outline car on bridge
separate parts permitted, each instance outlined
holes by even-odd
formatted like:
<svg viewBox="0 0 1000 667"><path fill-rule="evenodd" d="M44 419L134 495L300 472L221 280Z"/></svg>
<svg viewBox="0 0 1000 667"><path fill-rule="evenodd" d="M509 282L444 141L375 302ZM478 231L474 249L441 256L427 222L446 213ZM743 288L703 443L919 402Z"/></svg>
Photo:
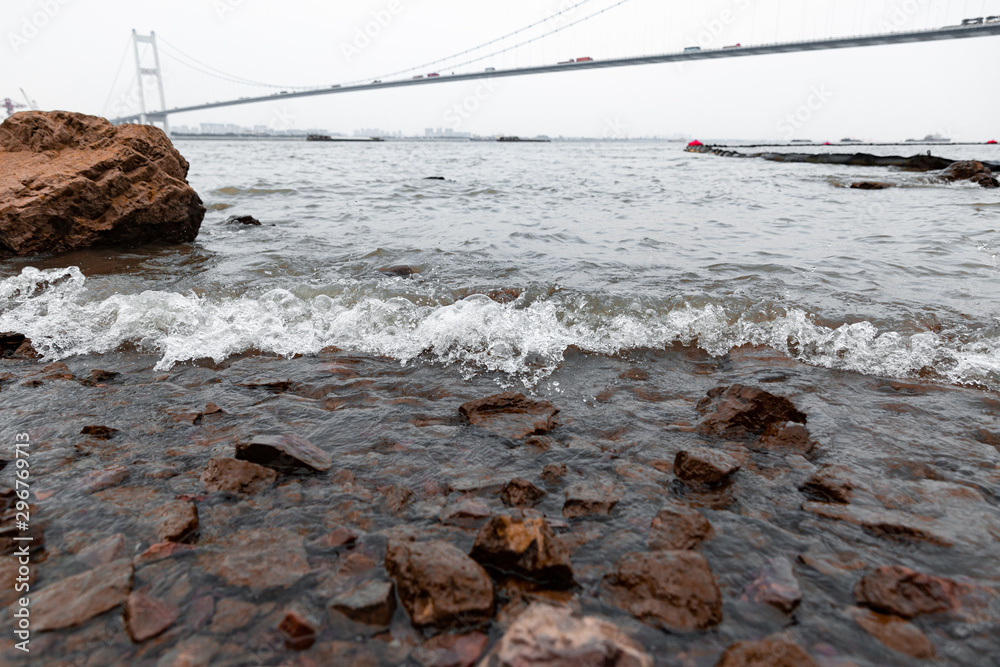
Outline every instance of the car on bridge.
<svg viewBox="0 0 1000 667"><path fill-rule="evenodd" d="M412 77L414 79L422 79L424 78L423 75L417 75Z"/></svg>
<svg viewBox="0 0 1000 667"><path fill-rule="evenodd" d="M341 84L336 84L329 87L332 89L336 89L341 87Z"/></svg>
<svg viewBox="0 0 1000 667"><path fill-rule="evenodd" d="M492 72L496 71L494 67L488 67L484 69L487 72Z"/></svg>
<svg viewBox="0 0 1000 667"><path fill-rule="evenodd" d="M701 47L697 46L689 46L691 47L686 47L684 50L685 53L693 52L697 52L701 51Z"/></svg>
<svg viewBox="0 0 1000 667"><path fill-rule="evenodd" d="M977 18L971 18L962 20L961 25L962 26L982 25L984 22L984 17L979 17Z"/></svg>
<svg viewBox="0 0 1000 667"><path fill-rule="evenodd" d="M577 58L575 62L579 63L586 62L592 62L594 59L591 57L585 57L581 58Z"/></svg>
<svg viewBox="0 0 1000 667"><path fill-rule="evenodd" d="M561 65L566 64L574 64L575 62L575 60L571 59L570 60L564 61L559 61L557 64Z"/></svg>
<svg viewBox="0 0 1000 667"><path fill-rule="evenodd" d="M729 49L740 48L742 47L741 43L737 43L732 45L724 46L723 49Z"/></svg>
<svg viewBox="0 0 1000 667"><path fill-rule="evenodd" d="M429 78L438 77L441 75L438 73L431 73L426 76Z"/></svg>
<svg viewBox="0 0 1000 667"><path fill-rule="evenodd" d="M985 23L1000 23L1000 15L996 15L998 16L992 16L986 17Z"/></svg>

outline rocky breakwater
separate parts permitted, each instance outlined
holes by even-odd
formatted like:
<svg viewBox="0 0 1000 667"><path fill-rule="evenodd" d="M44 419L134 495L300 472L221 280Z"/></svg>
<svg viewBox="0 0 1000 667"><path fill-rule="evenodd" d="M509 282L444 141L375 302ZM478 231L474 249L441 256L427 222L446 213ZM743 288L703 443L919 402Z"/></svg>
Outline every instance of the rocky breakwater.
<svg viewBox="0 0 1000 667"><path fill-rule="evenodd" d="M132 247L149 244L173 244L190 242L197 236L205 211L198 195L186 182L189 165L159 128L142 125L114 126L103 118L62 111L46 112L33 111L14 114L0 126L0 257L60 252L89 247Z"/></svg>

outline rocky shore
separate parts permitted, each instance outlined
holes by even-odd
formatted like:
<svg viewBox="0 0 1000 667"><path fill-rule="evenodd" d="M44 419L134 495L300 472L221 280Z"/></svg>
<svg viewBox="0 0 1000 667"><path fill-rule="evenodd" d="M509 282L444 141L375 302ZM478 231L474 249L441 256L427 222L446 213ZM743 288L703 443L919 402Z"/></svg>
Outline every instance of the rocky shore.
<svg viewBox="0 0 1000 667"><path fill-rule="evenodd" d="M764 349L745 348L716 359L686 347L608 360L570 353L563 371L588 383L536 396L497 391L493 378L464 379L449 369L354 355L335 349L293 360L255 355L155 372L153 357L126 352L54 363L33 359L29 341L4 334L0 387L5 433L30 433L34 490L33 654L52 664L249 665L824 665L977 665L1000 652L1000 471L1000 401L976 390L841 374L803 365ZM13 549L13 466L0 473L7 507L0 533L5 555ZM0 638L4 664L24 663L7 631Z"/></svg>

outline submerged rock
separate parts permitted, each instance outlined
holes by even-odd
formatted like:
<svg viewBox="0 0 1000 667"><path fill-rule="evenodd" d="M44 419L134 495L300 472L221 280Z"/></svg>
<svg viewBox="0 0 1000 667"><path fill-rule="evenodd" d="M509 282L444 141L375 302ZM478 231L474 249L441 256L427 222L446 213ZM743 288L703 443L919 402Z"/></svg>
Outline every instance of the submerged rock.
<svg viewBox="0 0 1000 667"><path fill-rule="evenodd" d="M990 175L992 171L981 162L972 160L954 162L941 172L940 177L945 180L951 182L962 180L969 180L980 174Z"/></svg>
<svg viewBox="0 0 1000 667"><path fill-rule="evenodd" d="M440 541L414 542L395 538L388 543L384 566L395 581L401 602L415 627L431 626L445 628L487 622L493 615L494 591L493 584L483 567L450 543Z"/></svg>
<svg viewBox="0 0 1000 667"><path fill-rule="evenodd" d="M797 410L792 402L784 397L777 396L759 388L735 384L729 387L717 387L709 391L706 397L697 404L697 411L704 416L697 428L700 432L715 436L741 438L750 435L763 435L771 428L790 422L805 424L807 419L805 414Z"/></svg>
<svg viewBox="0 0 1000 667"><path fill-rule="evenodd" d="M614 570L605 577L602 596L608 603L620 608L646 623L666 630L681 631L703 630L718 624L722 619L722 596L713 574L704 556L694 551L662 551L650 553L627 553L619 561Z"/></svg>
<svg viewBox="0 0 1000 667"><path fill-rule="evenodd" d="M544 400L532 400L520 393L507 392L464 403L458 411L470 424L481 427L504 437L519 440L531 435L540 435L552 430L557 424L554 416L560 411L549 402Z"/></svg>
<svg viewBox="0 0 1000 667"><path fill-rule="evenodd" d="M500 499L506 506L519 508L526 507L533 507L546 495L544 491L527 480L516 478L506 483L500 493Z"/></svg>
<svg viewBox="0 0 1000 667"><path fill-rule="evenodd" d="M270 487L276 480L277 474L273 469L247 461L222 457L217 457L211 458L201 476L201 480L207 491L212 492L222 491L236 494L251 495L258 493Z"/></svg>
<svg viewBox="0 0 1000 667"><path fill-rule="evenodd" d="M301 651L308 649L315 643L318 626L313 620L297 610L288 610L277 629L284 638L285 647L292 650Z"/></svg>
<svg viewBox="0 0 1000 667"><path fill-rule="evenodd" d="M194 241L205 213L200 197L187 183L188 164L161 130L149 125L114 125L102 118L64 111L15 113L0 126L0 257L63 251L88 247L133 247L149 243L170 244Z"/></svg>
<svg viewBox="0 0 1000 667"><path fill-rule="evenodd" d="M189 543L195 540L199 524L197 508L194 503L186 501L174 501L164 505L157 510L157 514L160 518L157 530L157 535L160 542L170 542Z"/></svg>
<svg viewBox="0 0 1000 667"><path fill-rule="evenodd" d="M471 667L476 664L489 642L489 636L480 632L471 632L457 635L445 634L435 636L426 641L411 654L411 658L423 667Z"/></svg>
<svg viewBox="0 0 1000 667"><path fill-rule="evenodd" d="M289 530L271 528L242 531L229 534L221 541L217 550L199 550L198 563L204 570L220 578L232 586L242 586L257 591L273 588L287 588L300 580L310 570L301 536Z"/></svg>
<svg viewBox="0 0 1000 667"><path fill-rule="evenodd" d="M677 477L685 481L698 482L704 484L716 484L725 480L740 469L740 464L737 459L723 452L705 448L694 448L677 452L674 463L674 472Z"/></svg>
<svg viewBox="0 0 1000 667"><path fill-rule="evenodd" d="M570 609L536 602L531 604L513 623L481 665L485 667L569 667L581 665L599 665L603 667L653 667L653 658L614 624L596 617L575 617Z"/></svg>
<svg viewBox="0 0 1000 667"><path fill-rule="evenodd" d="M970 181L979 185L984 188L992 189L995 188L1000 188L1000 181L996 177L989 173L980 173L972 177Z"/></svg>
<svg viewBox="0 0 1000 667"><path fill-rule="evenodd" d="M31 612L32 628L39 631L55 630L79 625L96 616L124 603L132 587L133 566L130 560L123 559L63 580L50 584L34 596Z"/></svg>
<svg viewBox="0 0 1000 667"><path fill-rule="evenodd" d="M870 190L878 190L891 188L895 186L890 183L870 181L853 182L850 187L851 189Z"/></svg>
<svg viewBox="0 0 1000 667"><path fill-rule="evenodd" d="M228 217L224 224L236 224L252 226L260 226L261 222L252 216L248 215L239 216L235 215Z"/></svg>
<svg viewBox="0 0 1000 667"><path fill-rule="evenodd" d="M404 265L383 267L378 269L379 272L398 277L404 278L408 278L415 274L420 273L420 268Z"/></svg>
<svg viewBox="0 0 1000 667"><path fill-rule="evenodd" d="M846 504L850 502L854 488L854 484L850 478L850 469L842 465L825 465L812 475L799 489L812 499L821 502L828 502Z"/></svg>
<svg viewBox="0 0 1000 667"><path fill-rule="evenodd" d="M662 550L674 551L695 549L699 544L712 536L714 532L710 523L699 511L693 508L677 504L672 504L659 511L652 521L648 539L648 546L651 551Z"/></svg>
<svg viewBox="0 0 1000 667"><path fill-rule="evenodd" d="M787 558L779 556L766 561L762 567L757 577L746 589L744 593L744 599L754 602L771 605L786 613L792 613L798 606L802 599L801 589L795 575L791 561Z"/></svg>
<svg viewBox="0 0 1000 667"><path fill-rule="evenodd" d="M505 573L514 574L535 581L557 586L569 586L573 584L573 574L568 550L557 540L551 528L544 518L524 518L504 515L495 516L480 529L470 556L483 565Z"/></svg>
<svg viewBox="0 0 1000 667"><path fill-rule="evenodd" d="M13 332L2 332L0 335L0 358L33 359L38 357L38 354L32 345L31 341L25 335Z"/></svg>
<svg viewBox="0 0 1000 667"><path fill-rule="evenodd" d="M933 658L936 652L933 645L924 633L912 623L896 616L880 614L870 610L856 607L848 608L848 615L864 630L888 648L908 656L919 659Z"/></svg>
<svg viewBox="0 0 1000 667"><path fill-rule="evenodd" d="M881 612L892 614L908 619L920 615L947 611L956 608L955 590L956 584L953 580L917 572L902 566L882 566L862 578L854 587L854 594L859 604Z"/></svg>
<svg viewBox="0 0 1000 667"><path fill-rule="evenodd" d="M173 603L157 599L140 592L132 592L124 603L124 613L126 628L131 639L138 643L144 641L162 633L176 621L180 615L180 608Z"/></svg>
<svg viewBox="0 0 1000 667"><path fill-rule="evenodd" d="M769 637L758 641L745 641L734 644L727 649L714 667L820 667L800 646L778 637Z"/></svg>
<svg viewBox="0 0 1000 667"><path fill-rule="evenodd" d="M331 607L356 622L376 626L386 626L390 624L396 608L396 599L392 582L380 581L369 581L334 598L331 603Z"/></svg>
<svg viewBox="0 0 1000 667"><path fill-rule="evenodd" d="M119 430L114 428L102 425L88 425L81 430L80 434L103 440L111 439Z"/></svg>
<svg viewBox="0 0 1000 667"><path fill-rule="evenodd" d="M236 446L236 458L271 468L279 472L290 472L301 471L324 472L329 470L333 464L331 456L307 440L294 434L285 434L277 436L257 436L247 443L241 443Z"/></svg>
<svg viewBox="0 0 1000 667"><path fill-rule="evenodd" d="M621 497L612 485L604 484L589 484L579 483L571 486L565 490L565 500L562 510L563 516L567 518L576 518L586 516L608 516Z"/></svg>

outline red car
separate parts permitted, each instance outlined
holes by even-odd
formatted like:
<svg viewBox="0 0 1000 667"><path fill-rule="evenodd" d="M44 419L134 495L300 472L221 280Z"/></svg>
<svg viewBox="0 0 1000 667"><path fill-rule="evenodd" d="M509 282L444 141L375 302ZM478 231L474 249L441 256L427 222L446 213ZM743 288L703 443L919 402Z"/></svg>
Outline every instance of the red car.
<svg viewBox="0 0 1000 667"><path fill-rule="evenodd" d="M426 76L429 78L438 77L441 75L438 73L431 73Z"/></svg>
<svg viewBox="0 0 1000 667"><path fill-rule="evenodd" d="M586 62L590 62L594 60L592 57L585 57L581 58L577 58L576 61L578 63Z"/></svg>

